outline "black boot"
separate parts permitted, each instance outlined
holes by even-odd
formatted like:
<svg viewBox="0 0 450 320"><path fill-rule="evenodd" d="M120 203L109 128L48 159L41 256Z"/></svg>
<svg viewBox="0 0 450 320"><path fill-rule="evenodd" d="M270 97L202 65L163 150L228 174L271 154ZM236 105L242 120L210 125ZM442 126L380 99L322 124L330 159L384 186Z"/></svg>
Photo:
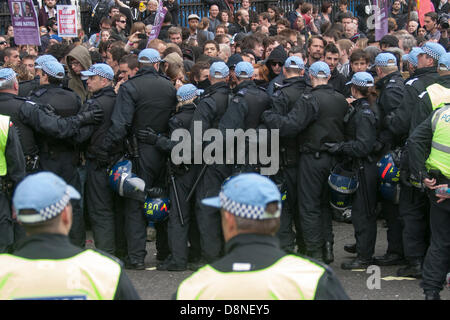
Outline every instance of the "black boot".
<svg viewBox="0 0 450 320"><path fill-rule="evenodd" d="M344 245L344 251L349 252L347 253L352 253L352 254L356 253L356 243L352 244L348 244Z"/></svg>
<svg viewBox="0 0 450 320"><path fill-rule="evenodd" d="M386 266L401 265L405 264L405 260L404 257L396 253L386 253L386 254L382 256L374 257L374 264L377 265L382 266Z"/></svg>
<svg viewBox="0 0 450 320"><path fill-rule="evenodd" d="M425 300L441 300L439 291L435 291L434 290L430 291L425 291Z"/></svg>
<svg viewBox="0 0 450 320"><path fill-rule="evenodd" d="M341 264L341 268L345 270L360 269L365 269L372 264L372 259L365 259L358 257L356 257L356 258L348 262L345 262Z"/></svg>
<svg viewBox="0 0 450 320"><path fill-rule="evenodd" d="M325 242L325 245L323 249L323 261L327 264L329 264L333 262L334 261L333 244L332 242Z"/></svg>
<svg viewBox="0 0 450 320"><path fill-rule="evenodd" d="M404 277L406 277L421 278L423 269L422 268L423 259L421 258L415 258L411 259L408 259L409 261L408 265L404 267L397 270L397 276Z"/></svg>

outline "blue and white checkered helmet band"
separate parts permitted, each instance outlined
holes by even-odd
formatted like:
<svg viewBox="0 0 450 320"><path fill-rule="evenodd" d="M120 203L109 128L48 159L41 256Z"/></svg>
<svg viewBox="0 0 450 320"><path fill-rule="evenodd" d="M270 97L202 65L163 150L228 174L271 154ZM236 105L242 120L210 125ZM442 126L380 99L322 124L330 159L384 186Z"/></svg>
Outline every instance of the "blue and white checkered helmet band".
<svg viewBox="0 0 450 320"><path fill-rule="evenodd" d="M0 83L5 81L9 81L15 78L16 77L16 73L10 68L3 68L1 72L0 73Z"/></svg>
<svg viewBox="0 0 450 320"><path fill-rule="evenodd" d="M267 213L264 206L254 206L252 205L239 203L234 201L229 198L221 191L219 194L220 203L222 208L227 211L238 217L255 220L260 220L276 218L280 217L281 211L281 204L279 204L279 210L274 214Z"/></svg>
<svg viewBox="0 0 450 320"><path fill-rule="evenodd" d="M105 72L99 68L94 67L94 65L93 65L89 68L88 72L89 71L95 74L112 81L114 79L114 75L112 73L112 75Z"/></svg>
<svg viewBox="0 0 450 320"><path fill-rule="evenodd" d="M47 61L42 64L42 70L49 75L55 78L59 79L63 79L65 74L63 66L59 63L54 61Z"/></svg>
<svg viewBox="0 0 450 320"><path fill-rule="evenodd" d="M372 81L367 81L355 79L351 81L351 83L357 86L364 87L372 87L374 85Z"/></svg>
<svg viewBox="0 0 450 320"><path fill-rule="evenodd" d="M432 50L433 49L429 47L424 45L424 46L420 48L428 55L432 57L434 59L438 61L441 55L436 51Z"/></svg>
<svg viewBox="0 0 450 320"><path fill-rule="evenodd" d="M193 99L198 96L202 94L204 91L205 90L198 89L189 94L181 96L178 95L177 98L179 102L183 101L187 101Z"/></svg>
<svg viewBox="0 0 450 320"><path fill-rule="evenodd" d="M17 217L18 220L23 223L35 223L44 222L53 218L57 216L61 213L68 203L70 199L69 191L66 191L62 198L57 202L33 214L18 214Z"/></svg>

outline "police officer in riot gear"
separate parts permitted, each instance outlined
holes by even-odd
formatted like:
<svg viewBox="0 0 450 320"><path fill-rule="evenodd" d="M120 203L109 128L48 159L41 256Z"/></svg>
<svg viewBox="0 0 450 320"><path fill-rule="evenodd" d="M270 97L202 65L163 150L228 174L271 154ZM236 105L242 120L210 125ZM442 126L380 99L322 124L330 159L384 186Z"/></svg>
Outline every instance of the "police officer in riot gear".
<svg viewBox="0 0 450 320"><path fill-rule="evenodd" d="M403 150L401 162L401 172L400 179L402 183L399 204L399 210L404 226L402 235L404 252L408 265L399 269L397 273L401 276L421 277L423 260L428 246L429 230L429 201L425 191L421 186L420 180L415 182L410 180L408 153L408 145ZM427 87L437 81L439 75L436 68L439 57L445 54L445 49L439 44L428 42L423 47L414 49L407 58L417 60L417 68L412 78L405 83L404 97L401 106L392 117L387 119L389 129L397 135L405 137L410 136L417 126L425 120L433 110L431 104L425 95Z"/></svg>
<svg viewBox="0 0 450 320"><path fill-rule="evenodd" d="M191 153L180 155L188 161L177 165L169 160L170 198L171 208L169 212L168 229L169 246L171 254L164 262L157 266L157 270L180 271L187 270L188 256L189 227L196 221L192 219L195 211L193 209L195 204L192 198L187 201L187 197L191 190L194 182L199 173L198 166L191 165ZM157 135L151 128L138 130L138 138L141 142L152 144L166 153L170 153L177 143L170 138L174 131L178 129L189 129L194 112L196 108L194 101L203 91L198 89L192 84L186 84L179 88L177 92L178 103L176 112L169 120L169 136Z"/></svg>
<svg viewBox="0 0 450 320"><path fill-rule="evenodd" d="M448 228L450 224L450 203L448 189L450 185L450 132L449 128L450 110L450 96L447 88L441 88L441 95L435 95L432 89L429 93L431 102L434 110L427 119L416 128L408 139L409 159L411 168L411 174L425 185L429 199L430 210L431 241L424 260L422 273L423 281L421 285L424 290L426 299L440 299L440 292L443 288L443 284L449 269L450 243ZM445 53L440 57L439 66L440 72L446 73L447 78L450 73L450 53ZM438 194L442 187L445 194ZM422 269L418 268L416 272Z"/></svg>
<svg viewBox="0 0 450 320"><path fill-rule="evenodd" d="M281 178L283 186L289 196L287 196L287 201L288 205L283 206L282 213L280 219L280 228L278 232L281 248L288 252L294 252L295 243L297 244L299 253L304 253L304 245L298 212L297 193L297 171L299 155L297 145L296 136L290 137L282 136L280 140L280 162L281 166L279 174ZM263 113L265 125L270 128L277 128L278 124L277 121L270 121L271 117L269 116L272 112L278 115L285 116L291 111L299 98L306 92L310 91L311 87L306 82L304 76L304 64L301 58L293 56L286 59L283 69L284 78L283 83L274 93L271 99L271 110ZM293 222L295 225L295 234L292 227Z"/></svg>
<svg viewBox="0 0 450 320"><path fill-rule="evenodd" d="M194 181L199 180L198 185L195 190L195 209L197 222L200 238L200 245L203 259L207 262L211 262L220 256L222 248L222 239L219 216L211 208L206 206L201 203L201 199L206 197L219 190L224 180L231 175L231 169L228 165L212 164L208 165L204 164ZM222 62L215 62L210 67L208 78L212 85L206 89L197 102L197 107L194 111L190 126L190 133L194 140L194 154L196 145L207 147L202 141L197 141L196 129L201 128L202 133L211 128L218 129L220 120L226 111L231 97L231 92L227 82L229 75L229 68ZM197 265L191 265L192 269L196 269Z"/></svg>
<svg viewBox="0 0 450 320"><path fill-rule="evenodd" d="M368 72L358 72L353 75L351 82L351 94L356 99L351 105L350 109L345 118L345 142L330 146L329 152L343 156L343 161L347 160L351 160L351 169L358 172L357 176L359 181L359 185L354 196L352 204L352 221L355 231L357 257L349 262L345 262L340 266L346 270L351 269L366 268L371 264L375 246L377 225L376 227L377 179L377 169L375 157L371 156L377 135L377 130L376 126L377 120L368 100L369 92L370 88L374 86L374 79Z"/></svg>
<svg viewBox="0 0 450 320"><path fill-rule="evenodd" d="M65 74L64 68L60 63L53 61L47 61L42 64L42 75L40 78L40 88L32 92L30 96L31 100L37 103L46 105L47 104L51 105L54 109L55 114L61 117L70 117L75 115L80 111L81 105L81 101L77 94L70 90L62 88L61 84ZM50 171L59 175L70 184L81 190L81 184L79 175L77 170L77 166L79 159L79 152L77 144L69 140L63 140L45 135L38 135L36 138L40 153L39 163L42 170ZM74 201L73 205L74 209L74 222L69 235L74 244L84 248L86 238L84 224L84 220L79 201Z"/></svg>
<svg viewBox="0 0 450 320"><path fill-rule="evenodd" d="M344 141L344 117L348 109L348 104L343 95L337 92L327 83L330 77L330 70L327 64L319 61L312 64L309 70L309 76L313 88L309 97L304 97L317 105L318 111L317 121L313 122L303 133L299 135L300 155L297 180L300 217L307 254L313 258L330 262L334 261L333 250L332 216L329 205L327 180L331 169L335 163L335 157L327 152L326 143L338 143Z"/></svg>
<svg viewBox="0 0 450 320"><path fill-rule="evenodd" d="M107 132L101 147L98 151L98 157L103 161L110 161L110 150L119 145L126 139L131 147L133 156L133 169L137 175L145 181L147 189L154 187L158 180L162 180L165 166L165 154L151 144L137 142L136 131L143 129L150 128L158 134L165 134L168 130L168 121L175 108L176 102L176 90L170 80L158 72L161 59L158 51L151 49L143 49L138 56L140 68L137 74L122 85L119 90L111 119L112 125ZM147 222L142 209L142 203L132 199L125 199L124 207L125 215L125 233L128 250L128 259L126 267L141 270L145 268L144 260L146 255L146 242L147 236L146 232Z"/></svg>
<svg viewBox="0 0 450 320"><path fill-rule="evenodd" d="M8 115L15 124L23 151L23 159L18 162L25 161L25 169L28 174L39 169L39 149L35 140L35 131L55 137L62 138L67 138L79 134L79 130L80 126L88 124L95 123L97 115L101 121L101 115L90 112L82 113L70 118L61 118L53 114L53 108L50 106L41 106L18 96L19 86L15 73L12 69L6 68L2 68L0 74L0 114ZM16 239L24 235L22 229L16 223L15 227Z"/></svg>
<svg viewBox="0 0 450 320"><path fill-rule="evenodd" d="M375 151L379 156L383 156L390 150L394 150L401 145L401 137L394 134L385 124L385 118L391 113L396 112L402 101L405 87L403 79L397 67L397 60L393 54L385 52L377 55L375 59L375 69L379 79L375 85L379 91L379 95L377 99L377 111L380 122L378 137L375 146ZM402 235L402 227L399 215L399 206L392 201L383 199L381 202L382 210L386 219L388 228L387 232L388 246L386 255L375 257L374 262L379 265L394 265L403 263L403 251L401 233Z"/></svg>
<svg viewBox="0 0 450 320"><path fill-rule="evenodd" d="M13 243L15 239L12 213L10 204L12 188L25 176L25 163L22 149L17 132L11 121L9 116L2 111L5 104L2 98L6 95L5 91L12 89L10 84L18 83L15 79L15 74L12 69L5 68L0 70L0 102L2 100L0 112L0 145L2 151L0 155L0 253L5 253Z"/></svg>
<svg viewBox="0 0 450 320"><path fill-rule="evenodd" d="M104 120L97 126L87 126L82 129L79 138L77 139L80 143L88 139L86 148L87 170L87 175L85 194L88 215L90 219L96 248L113 255L123 258L124 252L117 252L115 242L115 220L122 211L117 208L121 203L120 198L114 195L108 184L108 167L113 161L105 163L98 159L96 153L105 136L107 131L111 125L111 115L115 104L116 96L112 83L114 76L113 69L106 64L101 63L92 65L87 71L81 71L82 76L87 78L87 88L94 95L84 103L82 110L88 111L100 109L104 111ZM121 156L121 149L119 145L116 150L112 150L110 153L116 160ZM118 225L124 225L119 220Z"/></svg>

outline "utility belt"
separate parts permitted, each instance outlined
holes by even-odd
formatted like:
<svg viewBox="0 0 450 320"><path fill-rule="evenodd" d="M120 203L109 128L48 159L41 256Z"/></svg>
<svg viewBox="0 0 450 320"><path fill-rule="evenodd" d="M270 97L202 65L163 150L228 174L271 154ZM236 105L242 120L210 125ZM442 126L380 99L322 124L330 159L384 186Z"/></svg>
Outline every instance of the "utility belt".
<svg viewBox="0 0 450 320"><path fill-rule="evenodd" d="M39 164L39 155L37 154L33 155L25 155L25 162L26 172L29 173L37 171Z"/></svg>

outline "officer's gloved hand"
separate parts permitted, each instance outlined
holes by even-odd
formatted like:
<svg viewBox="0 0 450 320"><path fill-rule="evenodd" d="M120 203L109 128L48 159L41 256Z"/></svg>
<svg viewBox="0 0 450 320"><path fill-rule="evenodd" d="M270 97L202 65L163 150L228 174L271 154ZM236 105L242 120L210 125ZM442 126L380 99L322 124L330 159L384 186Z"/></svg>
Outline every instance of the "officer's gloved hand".
<svg viewBox="0 0 450 320"><path fill-rule="evenodd" d="M327 143L323 144L329 149L327 151L332 154L340 153L342 150L343 144L342 142L340 143Z"/></svg>
<svg viewBox="0 0 450 320"><path fill-rule="evenodd" d="M376 140L374 144L373 150L375 153L379 153L385 146L386 145L378 140Z"/></svg>
<svg viewBox="0 0 450 320"><path fill-rule="evenodd" d="M56 110L53 106L49 104L44 104L46 105L42 105L42 109L47 115L52 116L57 116L56 114Z"/></svg>
<svg viewBox="0 0 450 320"><path fill-rule="evenodd" d="M137 131L137 135L138 141L148 144L152 145L156 144L158 138L158 134L152 129L148 127L145 129L141 129Z"/></svg>
<svg viewBox="0 0 450 320"><path fill-rule="evenodd" d="M102 109L94 109L96 110L87 111L79 113L77 116L80 121L81 126L82 125L91 125L100 123L103 119L104 114Z"/></svg>

